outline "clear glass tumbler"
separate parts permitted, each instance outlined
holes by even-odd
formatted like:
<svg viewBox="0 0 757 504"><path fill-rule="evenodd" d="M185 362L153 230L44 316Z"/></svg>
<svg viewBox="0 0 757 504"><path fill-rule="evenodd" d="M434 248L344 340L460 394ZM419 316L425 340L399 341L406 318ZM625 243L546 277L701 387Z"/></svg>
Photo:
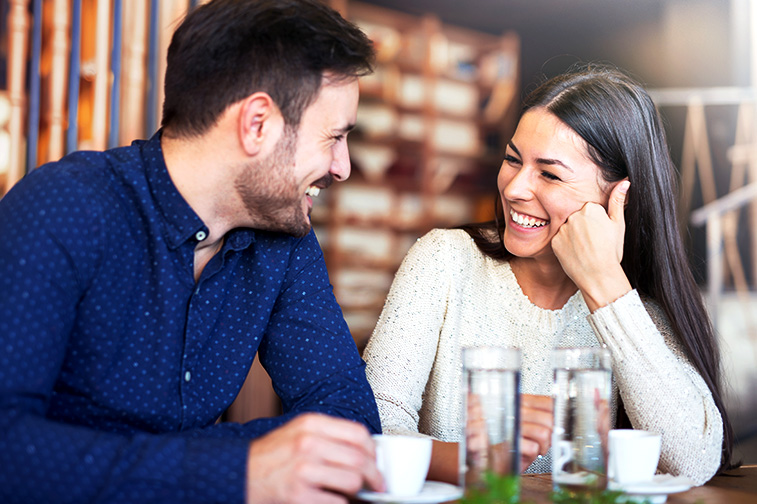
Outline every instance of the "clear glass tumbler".
<svg viewBox="0 0 757 504"><path fill-rule="evenodd" d="M571 491L601 490L607 487L607 475L608 435L610 428L611 362L609 350L599 348L564 348L553 351L554 386L554 422L552 438L552 475L555 489Z"/></svg>
<svg viewBox="0 0 757 504"><path fill-rule="evenodd" d="M460 444L460 484L466 488L482 488L489 476L520 476L520 452L519 448L520 428L520 376L521 354L519 349L500 347L465 347L462 354L463 366L463 388L465 411L465 438Z"/></svg>

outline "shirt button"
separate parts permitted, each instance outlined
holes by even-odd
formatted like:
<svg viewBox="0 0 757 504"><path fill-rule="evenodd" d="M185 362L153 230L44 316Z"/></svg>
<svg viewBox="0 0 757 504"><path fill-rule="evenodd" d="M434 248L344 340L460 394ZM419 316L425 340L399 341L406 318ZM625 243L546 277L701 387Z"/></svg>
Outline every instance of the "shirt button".
<svg viewBox="0 0 757 504"><path fill-rule="evenodd" d="M197 240L198 241L202 241L207 238L207 233L203 230L201 230L196 233L195 237Z"/></svg>
<svg viewBox="0 0 757 504"><path fill-rule="evenodd" d="M187 370L184 376L185 381L188 382L191 380L191 372Z"/></svg>

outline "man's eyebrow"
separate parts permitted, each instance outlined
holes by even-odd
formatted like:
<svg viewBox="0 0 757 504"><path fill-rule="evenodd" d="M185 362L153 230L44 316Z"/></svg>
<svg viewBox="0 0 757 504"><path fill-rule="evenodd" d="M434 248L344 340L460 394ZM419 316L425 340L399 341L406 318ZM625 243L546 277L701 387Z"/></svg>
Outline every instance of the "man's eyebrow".
<svg viewBox="0 0 757 504"><path fill-rule="evenodd" d="M349 133L351 131L356 127L356 124L352 123L351 123L342 128L335 130L335 134L338 135Z"/></svg>
<svg viewBox="0 0 757 504"><path fill-rule="evenodd" d="M536 162L540 164L551 165L558 165L563 167L574 173L576 172L572 168L561 161L557 159L543 158L538 158ZM507 145L520 157L522 157L521 153L513 143L510 140Z"/></svg>

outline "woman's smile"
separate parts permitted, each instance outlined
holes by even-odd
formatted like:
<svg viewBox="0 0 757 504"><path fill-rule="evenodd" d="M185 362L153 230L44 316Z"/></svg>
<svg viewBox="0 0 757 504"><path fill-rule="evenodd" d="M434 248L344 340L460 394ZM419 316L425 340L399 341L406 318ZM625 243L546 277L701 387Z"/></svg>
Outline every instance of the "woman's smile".
<svg viewBox="0 0 757 504"><path fill-rule="evenodd" d="M516 224L521 227L526 228L537 228L545 226L550 222L548 221L542 220L525 214L521 214L511 209L510 212L511 220Z"/></svg>

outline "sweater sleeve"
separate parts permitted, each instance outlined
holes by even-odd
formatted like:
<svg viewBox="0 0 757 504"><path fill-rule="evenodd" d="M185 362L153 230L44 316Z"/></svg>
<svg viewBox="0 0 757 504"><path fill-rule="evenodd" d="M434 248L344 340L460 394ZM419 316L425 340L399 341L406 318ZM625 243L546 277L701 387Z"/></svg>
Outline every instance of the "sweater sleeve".
<svg viewBox="0 0 757 504"><path fill-rule="evenodd" d="M363 354L366 364L366 374L375 394L383 431L390 434L418 435L419 412L422 406L424 391L433 366L439 342L439 336L446 312L450 280L447 268L450 263L450 248L446 246L443 232L435 229L423 237L410 249L396 275L378 322Z"/></svg>
<svg viewBox="0 0 757 504"><path fill-rule="evenodd" d="M706 383L687 359L672 334L672 330L663 312L653 303L643 303L635 289L587 317L599 340L612 354L613 370L627 414L634 428L659 432L662 436L662 448L658 471L687 476L698 484L703 484L713 476L720 465L723 434L722 418Z"/></svg>

